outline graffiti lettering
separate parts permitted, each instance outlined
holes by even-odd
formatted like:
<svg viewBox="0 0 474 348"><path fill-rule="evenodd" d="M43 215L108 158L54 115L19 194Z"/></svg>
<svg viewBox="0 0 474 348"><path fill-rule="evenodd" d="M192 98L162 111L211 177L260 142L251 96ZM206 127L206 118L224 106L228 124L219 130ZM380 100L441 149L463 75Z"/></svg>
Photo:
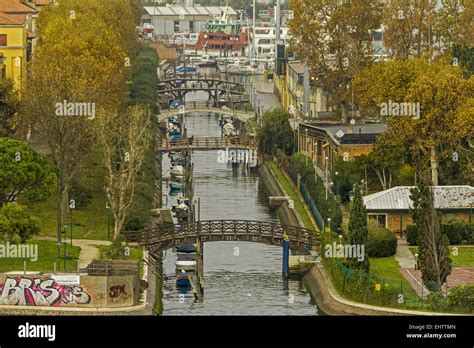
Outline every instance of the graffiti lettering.
<svg viewBox="0 0 474 348"><path fill-rule="evenodd" d="M17 278L7 278L4 284L0 284L0 304L8 305L39 306L59 306L63 304L69 305L74 304L87 304L91 302L91 296L85 292L83 288L78 286L69 286L57 284L53 279L49 278L42 279L38 278L28 278L21 277Z"/></svg>
<svg viewBox="0 0 474 348"><path fill-rule="evenodd" d="M128 296L125 290L125 285L116 285L118 286L114 286L110 287L109 293L109 297L112 298L116 298L121 296L122 295Z"/></svg>

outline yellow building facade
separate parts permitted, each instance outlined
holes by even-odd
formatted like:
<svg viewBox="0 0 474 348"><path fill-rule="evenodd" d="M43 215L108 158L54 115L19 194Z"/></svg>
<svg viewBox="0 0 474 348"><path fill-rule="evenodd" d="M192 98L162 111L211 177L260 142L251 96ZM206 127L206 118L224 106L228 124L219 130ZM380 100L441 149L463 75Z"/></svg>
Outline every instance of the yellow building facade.
<svg viewBox="0 0 474 348"><path fill-rule="evenodd" d="M280 76L276 75L274 78L275 87L283 109L289 111L292 106L296 114L300 119L304 119L304 80L304 64L299 61L287 62L285 69L285 73ZM311 86L309 93L309 118L314 119L318 118L318 113L328 111L327 102L327 98L321 88L315 87L313 84L314 80L312 77Z"/></svg>
<svg viewBox="0 0 474 348"><path fill-rule="evenodd" d="M27 53L28 42L27 33L27 17L20 15L9 15L4 13L0 13L0 70L2 73L1 77L11 79L13 82L15 87L18 91L23 92L26 79Z"/></svg>

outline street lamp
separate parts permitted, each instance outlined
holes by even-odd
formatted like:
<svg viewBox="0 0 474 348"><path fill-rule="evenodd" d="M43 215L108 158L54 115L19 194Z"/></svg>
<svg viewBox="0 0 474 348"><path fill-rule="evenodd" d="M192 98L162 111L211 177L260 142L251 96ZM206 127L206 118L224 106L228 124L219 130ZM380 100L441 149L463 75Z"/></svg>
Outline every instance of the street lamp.
<svg viewBox="0 0 474 348"><path fill-rule="evenodd" d="M329 158L327 155L325 158L325 178L326 186L325 184L326 188L326 201L328 198L328 162Z"/></svg>
<svg viewBox="0 0 474 348"><path fill-rule="evenodd" d="M63 243L59 242L57 243L56 243L58 254L58 271L60 268L60 249L62 245L62 244Z"/></svg>
<svg viewBox="0 0 474 348"><path fill-rule="evenodd" d="M316 152L317 154L316 150L317 144L315 141L313 149L313 160L315 175L315 184L317 181L317 159Z"/></svg>
<svg viewBox="0 0 474 348"><path fill-rule="evenodd" d="M327 230L330 234L331 230L331 218L327 218L328 228L327 226Z"/></svg>
<svg viewBox="0 0 474 348"><path fill-rule="evenodd" d="M417 252L415 255L415 270L419 269L418 268L418 259L419 255Z"/></svg>
<svg viewBox="0 0 474 348"><path fill-rule="evenodd" d="M75 208L75 201L73 198L70 202L69 206L71 215L70 226L70 245L72 249L73 230L73 211Z"/></svg>
<svg viewBox="0 0 474 348"><path fill-rule="evenodd" d="M339 235L340 246L342 244L342 240L343 236L341 235Z"/></svg>
<svg viewBox="0 0 474 348"><path fill-rule="evenodd" d="M297 149L298 151L296 152L300 153L300 144L299 129L299 123L296 124L297 132Z"/></svg>
<svg viewBox="0 0 474 348"><path fill-rule="evenodd" d="M107 239L110 240L110 213L109 211L110 207L108 203L108 201L106 201L107 218Z"/></svg>
<svg viewBox="0 0 474 348"><path fill-rule="evenodd" d="M305 150L306 154L306 164L307 166L308 152L308 130L309 129L305 128L306 140Z"/></svg>

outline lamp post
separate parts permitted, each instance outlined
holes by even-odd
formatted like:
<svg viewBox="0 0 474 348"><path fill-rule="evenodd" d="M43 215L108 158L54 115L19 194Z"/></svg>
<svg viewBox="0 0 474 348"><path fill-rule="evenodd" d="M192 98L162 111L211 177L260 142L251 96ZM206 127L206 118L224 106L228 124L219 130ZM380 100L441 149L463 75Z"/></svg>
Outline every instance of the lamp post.
<svg viewBox="0 0 474 348"><path fill-rule="evenodd" d="M306 141L305 147L306 159L306 164L307 166L308 154L308 130L309 129L305 128L305 135L306 139L305 137Z"/></svg>
<svg viewBox="0 0 474 348"><path fill-rule="evenodd" d="M339 244L342 245L342 237L344 236L340 235L339 236Z"/></svg>
<svg viewBox="0 0 474 348"><path fill-rule="evenodd" d="M299 137L300 139L299 132L299 122L297 125L297 152L300 153L300 141Z"/></svg>
<svg viewBox="0 0 474 348"><path fill-rule="evenodd" d="M329 158L327 155L325 158L325 180L326 186L325 184L326 188L326 201L328 198L328 162Z"/></svg>
<svg viewBox="0 0 474 348"><path fill-rule="evenodd" d="M67 254L67 249L66 251L67 247L67 231L64 229L65 240L64 244L62 244L64 247L64 271L66 271L66 266L67 260L66 262Z"/></svg>
<svg viewBox="0 0 474 348"><path fill-rule="evenodd" d="M327 230L329 234L331 231L331 218L327 218L327 224L328 222Z"/></svg>
<svg viewBox="0 0 474 348"><path fill-rule="evenodd" d="M108 203L108 201L106 201L107 218L107 239L110 240L110 215L109 211L110 207Z"/></svg>
<svg viewBox="0 0 474 348"><path fill-rule="evenodd" d="M317 148L317 144L315 141L313 148L313 160L315 175L315 184L317 181L317 158L316 154Z"/></svg>
<svg viewBox="0 0 474 348"><path fill-rule="evenodd" d="M418 268L418 259L419 255L417 252L415 255L415 270L419 269Z"/></svg>
<svg viewBox="0 0 474 348"><path fill-rule="evenodd" d="M56 244L58 253L58 260L59 264L58 267L58 271L60 268L60 249L62 245L62 243L61 242L57 242Z"/></svg>
<svg viewBox="0 0 474 348"><path fill-rule="evenodd" d="M75 200L71 198L69 206L71 215L70 226L70 245L72 249L73 230L73 211L75 208Z"/></svg>

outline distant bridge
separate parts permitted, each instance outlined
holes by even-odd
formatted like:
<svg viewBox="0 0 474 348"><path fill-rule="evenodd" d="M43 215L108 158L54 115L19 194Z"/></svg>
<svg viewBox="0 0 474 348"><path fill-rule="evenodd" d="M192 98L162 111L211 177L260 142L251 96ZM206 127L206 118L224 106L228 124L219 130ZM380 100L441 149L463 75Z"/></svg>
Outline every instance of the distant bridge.
<svg viewBox="0 0 474 348"><path fill-rule="evenodd" d="M251 119L255 117L255 112L242 110L233 110L229 108L219 108L205 103L191 102L186 102L183 109L171 109L164 111L163 109L158 116L159 121L166 121L170 117L182 113L183 111L188 112L202 113L205 114L209 113L213 113L225 116L233 117L243 122L247 122Z"/></svg>
<svg viewBox="0 0 474 348"><path fill-rule="evenodd" d="M250 150L249 151L258 149L256 140L245 140L214 137L206 137L204 138L194 138L187 140L182 140L173 142L167 139L159 140L157 141L155 150L161 152L167 152L183 150L198 150L209 151L223 149Z"/></svg>
<svg viewBox="0 0 474 348"><path fill-rule="evenodd" d="M150 251L154 252L171 248L186 244L193 244L198 240L202 242L235 241L260 243L278 246L282 246L284 240L288 240L290 249L304 251L308 251L320 245L320 236L319 232L304 228L295 226L282 225L274 223L257 221L231 220L212 220L184 224L168 225L143 231L124 232L126 240L130 242L135 242Z"/></svg>
<svg viewBox="0 0 474 348"><path fill-rule="evenodd" d="M217 106L221 96L225 95L232 96L240 96L242 98L245 93L243 85L237 82L233 82L219 78L211 77L212 78L206 77L192 76L194 77L175 77L161 80L158 85L158 94L171 94L175 99L184 100L187 93L201 91L209 93L209 99L213 100L215 106Z"/></svg>

